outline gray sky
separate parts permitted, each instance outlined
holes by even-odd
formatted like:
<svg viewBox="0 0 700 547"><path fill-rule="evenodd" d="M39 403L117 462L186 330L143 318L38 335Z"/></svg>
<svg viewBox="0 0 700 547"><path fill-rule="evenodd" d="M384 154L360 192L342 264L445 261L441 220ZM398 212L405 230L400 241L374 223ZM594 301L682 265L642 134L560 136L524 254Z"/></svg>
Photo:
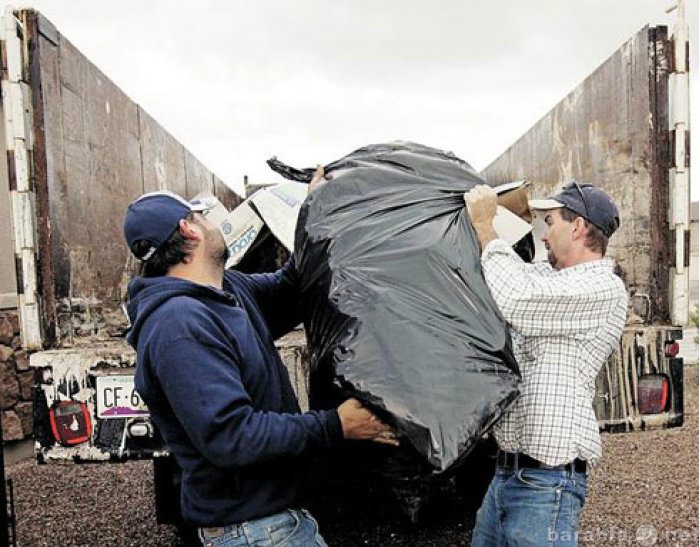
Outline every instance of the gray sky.
<svg viewBox="0 0 700 547"><path fill-rule="evenodd" d="M26 4L39 10L100 69L234 189L241 191L244 173L255 183L279 180L264 162L273 155L298 167L329 162L364 144L389 140L412 140L453 151L479 169L491 162L632 35L648 23L673 25L676 15L664 13L674 0L441 0L437 2L410 0L202 0L186 2L175 0L39 0ZM697 36L697 2L686 6L694 40ZM697 39L693 43L693 72L697 76ZM697 183L692 195L698 199Z"/></svg>

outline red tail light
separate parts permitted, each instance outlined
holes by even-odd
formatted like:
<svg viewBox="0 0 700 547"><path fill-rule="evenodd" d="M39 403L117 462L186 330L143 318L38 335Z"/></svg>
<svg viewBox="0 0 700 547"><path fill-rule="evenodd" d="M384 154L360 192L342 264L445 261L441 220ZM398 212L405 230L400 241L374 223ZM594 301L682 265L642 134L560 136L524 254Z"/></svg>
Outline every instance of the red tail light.
<svg viewBox="0 0 700 547"><path fill-rule="evenodd" d="M58 401L50 408L50 421L53 434L56 441L65 446L72 446L86 441L90 438L92 431L91 421L88 408L85 403L74 401Z"/></svg>
<svg viewBox="0 0 700 547"><path fill-rule="evenodd" d="M649 374L640 377L638 383L638 409L641 414L658 414L667 411L669 406L670 384L668 377L660 374Z"/></svg>
<svg viewBox="0 0 700 547"><path fill-rule="evenodd" d="M674 341L667 341L665 345L665 353L666 357L670 358L674 358L678 355L680 348L678 342Z"/></svg>

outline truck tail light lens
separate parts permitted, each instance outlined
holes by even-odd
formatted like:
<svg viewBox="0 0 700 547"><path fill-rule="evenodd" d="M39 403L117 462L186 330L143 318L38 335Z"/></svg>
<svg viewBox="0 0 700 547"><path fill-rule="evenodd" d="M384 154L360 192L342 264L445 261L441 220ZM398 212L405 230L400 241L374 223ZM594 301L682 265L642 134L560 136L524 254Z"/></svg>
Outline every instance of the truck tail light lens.
<svg viewBox="0 0 700 547"><path fill-rule="evenodd" d="M638 409L641 414L657 414L662 413L668 410L669 403L670 385L669 379L665 375L657 374L649 374L640 377L638 383Z"/></svg>
<svg viewBox="0 0 700 547"><path fill-rule="evenodd" d="M665 343L665 356L668 358L674 358L678 355L680 348L678 342L672 340Z"/></svg>
<svg viewBox="0 0 700 547"><path fill-rule="evenodd" d="M92 426L88 408L86 404L78 401L58 401L50 408L50 421L53 434L56 441L65 446L72 446L88 441L92 433Z"/></svg>

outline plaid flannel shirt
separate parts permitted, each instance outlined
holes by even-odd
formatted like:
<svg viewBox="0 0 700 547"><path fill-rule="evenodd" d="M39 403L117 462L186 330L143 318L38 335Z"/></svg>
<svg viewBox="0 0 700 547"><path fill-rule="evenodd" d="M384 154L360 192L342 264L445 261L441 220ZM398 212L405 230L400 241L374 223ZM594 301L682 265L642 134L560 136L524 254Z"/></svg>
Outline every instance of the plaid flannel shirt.
<svg viewBox="0 0 700 547"><path fill-rule="evenodd" d="M602 452L598 427L593 408L596 376L606 360L618 345L626 321L627 295L623 282L613 271L613 261L606 259L592 261L556 271L547 263L528 264L522 261L504 241L496 239L485 246L481 260L485 279L504 318L511 327L514 353L522 373L521 396L493 430L498 446L504 451L524 453L547 465L557 466L582 458L594 466Z"/></svg>

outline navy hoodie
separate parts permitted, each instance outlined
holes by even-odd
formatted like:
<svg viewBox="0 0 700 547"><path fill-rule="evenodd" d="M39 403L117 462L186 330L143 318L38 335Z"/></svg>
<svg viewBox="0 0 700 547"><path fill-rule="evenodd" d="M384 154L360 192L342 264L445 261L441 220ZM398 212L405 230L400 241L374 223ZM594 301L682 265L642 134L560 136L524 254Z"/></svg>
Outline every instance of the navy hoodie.
<svg viewBox="0 0 700 547"><path fill-rule="evenodd" d="M135 278L129 286L130 301L128 311L133 326L126 339L137 350L136 388L148 406L153 420L183 471L181 504L184 519L199 526L219 526L266 516L294 506L304 461L309 453L337 445L343 439L340 421L336 410L301 413L286 370L272 341L300 322L295 270L291 262L276 273L248 275L226 271L222 290L172 277Z"/></svg>

